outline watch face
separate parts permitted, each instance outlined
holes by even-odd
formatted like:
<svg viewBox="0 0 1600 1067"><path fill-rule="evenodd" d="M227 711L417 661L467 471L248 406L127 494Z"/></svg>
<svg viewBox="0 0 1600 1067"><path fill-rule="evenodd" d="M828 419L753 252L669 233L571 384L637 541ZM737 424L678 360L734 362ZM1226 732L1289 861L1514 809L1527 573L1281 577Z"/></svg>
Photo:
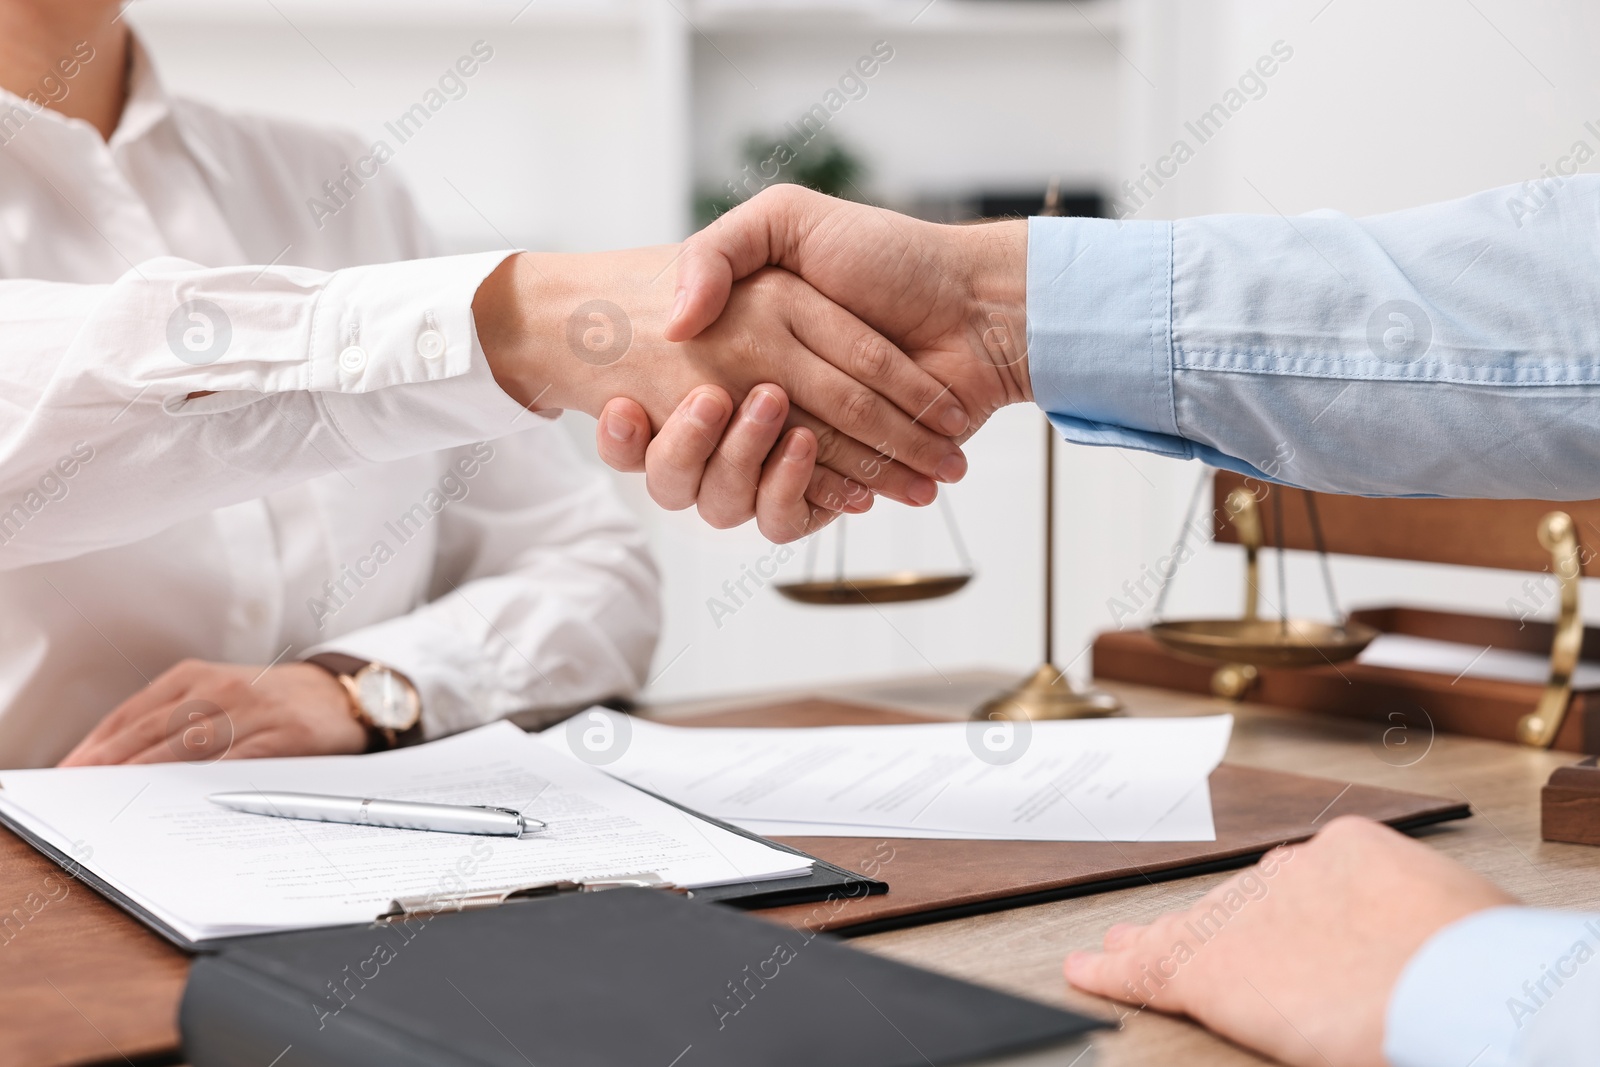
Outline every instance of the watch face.
<svg viewBox="0 0 1600 1067"><path fill-rule="evenodd" d="M364 712L374 726L399 732L410 728L417 720L420 710L419 701L413 689L394 672L384 668L363 670L356 678L360 703Z"/></svg>

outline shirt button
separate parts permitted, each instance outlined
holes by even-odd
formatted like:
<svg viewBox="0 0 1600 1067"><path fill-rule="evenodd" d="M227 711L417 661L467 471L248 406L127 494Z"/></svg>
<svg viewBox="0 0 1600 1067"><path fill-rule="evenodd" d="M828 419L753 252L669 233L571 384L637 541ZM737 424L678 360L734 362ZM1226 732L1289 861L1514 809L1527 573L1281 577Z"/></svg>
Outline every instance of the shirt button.
<svg viewBox="0 0 1600 1067"><path fill-rule="evenodd" d="M339 364L346 372L355 373L361 371L365 366L367 359L367 353L361 346L351 345L343 350L339 356Z"/></svg>
<svg viewBox="0 0 1600 1067"><path fill-rule="evenodd" d="M429 329L421 333L417 338L416 347L417 351L423 358L431 360L436 359L444 354L446 346L445 340L442 334L436 330Z"/></svg>

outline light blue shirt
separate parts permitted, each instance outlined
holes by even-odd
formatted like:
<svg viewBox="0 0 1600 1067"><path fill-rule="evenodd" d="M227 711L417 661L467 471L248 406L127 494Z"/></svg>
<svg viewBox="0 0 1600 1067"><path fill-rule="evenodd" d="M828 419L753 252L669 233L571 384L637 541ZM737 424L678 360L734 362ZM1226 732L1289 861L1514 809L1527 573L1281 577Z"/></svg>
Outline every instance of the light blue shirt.
<svg viewBox="0 0 1600 1067"><path fill-rule="evenodd" d="M1600 498L1600 244L1600 176L1568 178L1535 209L1521 187L1363 220L1325 211L1305 216L1213 216L1173 222L1035 218L1030 225L1028 284L1029 366L1036 400L1071 442L1148 450L1319 490L1365 494L1554 499Z"/></svg>
<svg viewBox="0 0 1600 1067"><path fill-rule="evenodd" d="M1305 216L1219 216L1170 222L1035 218L1030 224L1028 290L1029 365L1035 399L1070 442L1148 450L1316 490L1364 494L1556 499L1600 498L1600 177L1578 176L1477 194L1462 200L1360 220L1327 211ZM1600 917L1508 907L1474 915L1439 932L1411 959L1389 1003L1385 1053L1397 1067L1490 1067L1600 1063L1600 960Z"/></svg>

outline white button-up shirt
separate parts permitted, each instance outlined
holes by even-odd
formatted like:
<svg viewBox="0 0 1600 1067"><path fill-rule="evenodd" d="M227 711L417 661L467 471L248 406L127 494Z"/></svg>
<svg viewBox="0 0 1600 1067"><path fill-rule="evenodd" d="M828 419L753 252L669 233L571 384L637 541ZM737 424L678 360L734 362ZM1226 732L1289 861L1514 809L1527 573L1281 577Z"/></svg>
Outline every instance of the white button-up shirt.
<svg viewBox="0 0 1600 1067"><path fill-rule="evenodd" d="M430 259L421 221L394 175L355 170L371 149L350 137L276 120L235 116L165 95L141 50L135 50L129 105L109 144L90 126L0 92L0 677L0 767L51 765L111 709L183 657L262 665L333 649L400 668L420 687L426 732L434 736L527 708L565 706L635 689L642 682L659 626L658 580L639 528L596 466L583 460L559 426L527 413L495 385L477 340L469 306L478 287L507 253Z"/></svg>

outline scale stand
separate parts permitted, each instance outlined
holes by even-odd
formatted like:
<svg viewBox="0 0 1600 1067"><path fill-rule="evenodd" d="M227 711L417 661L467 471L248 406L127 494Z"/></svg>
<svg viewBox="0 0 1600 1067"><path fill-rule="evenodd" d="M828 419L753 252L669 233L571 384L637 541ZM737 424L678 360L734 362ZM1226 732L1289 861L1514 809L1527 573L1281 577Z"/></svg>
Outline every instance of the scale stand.
<svg viewBox="0 0 1600 1067"><path fill-rule="evenodd" d="M1116 697L1100 691L1079 691L1067 678L1065 672L1052 663L1055 589L1054 577L1055 449L1056 431L1045 417L1044 573L1045 586L1043 664L1018 686L984 703L973 716L977 719L1034 720L1092 718L1113 715L1122 709Z"/></svg>

